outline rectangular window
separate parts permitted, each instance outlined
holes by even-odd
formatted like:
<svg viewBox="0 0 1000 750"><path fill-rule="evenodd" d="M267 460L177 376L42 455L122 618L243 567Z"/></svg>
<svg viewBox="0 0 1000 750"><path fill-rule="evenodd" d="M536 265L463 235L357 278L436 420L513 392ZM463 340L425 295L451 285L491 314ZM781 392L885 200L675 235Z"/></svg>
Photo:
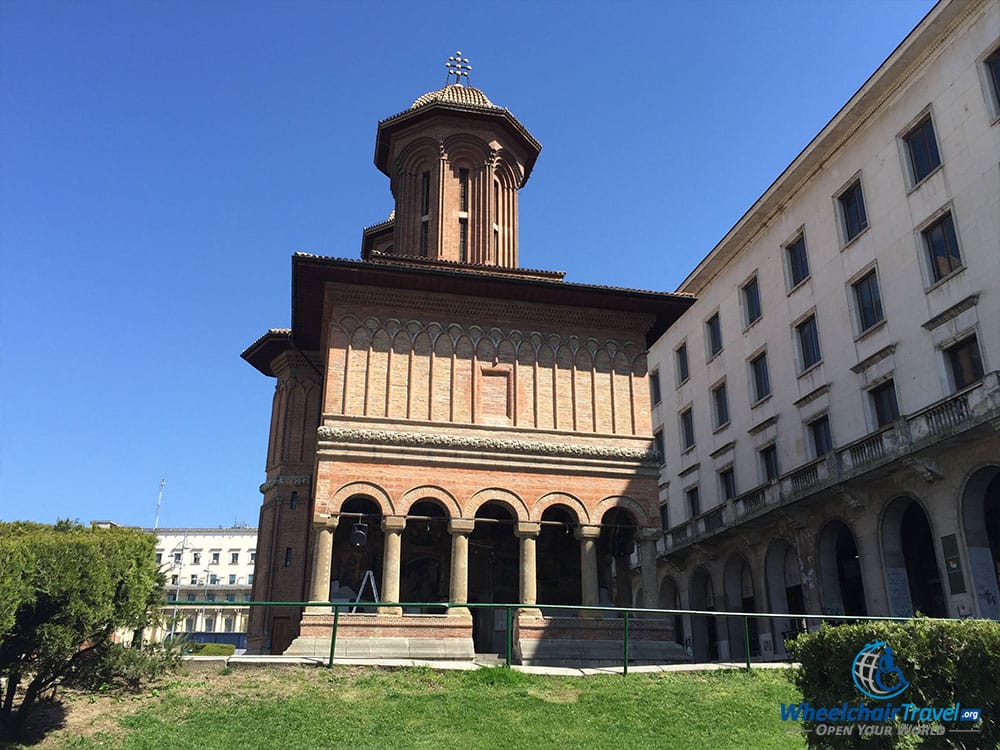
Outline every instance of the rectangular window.
<svg viewBox="0 0 1000 750"><path fill-rule="evenodd" d="M191 602L196 601L196 595L192 593L188 593L190 594L187 594L187 601Z"/></svg>
<svg viewBox="0 0 1000 750"><path fill-rule="evenodd" d="M251 596L250 594L246 594L245 597L245 601L249 602L250 600L251 602Z"/></svg>
<svg viewBox="0 0 1000 750"><path fill-rule="evenodd" d="M167 601L172 602L173 602L177 601L176 594L175 592L168 592L167 597Z"/></svg>
<svg viewBox="0 0 1000 750"><path fill-rule="evenodd" d="M228 578L229 585L235 585L237 582L237 578L236 574L230 574Z"/></svg>
<svg viewBox="0 0 1000 750"><path fill-rule="evenodd" d="M765 481L770 482L775 481L779 475L779 470L777 450L775 444L771 444L759 451L762 469Z"/></svg>
<svg viewBox="0 0 1000 750"><path fill-rule="evenodd" d="M700 499L698 487L696 486L685 491L685 496L690 518L694 518L700 514Z"/></svg>
<svg viewBox="0 0 1000 750"><path fill-rule="evenodd" d="M656 431L654 434L654 445L659 457L659 462L661 466L665 463L665 459L664 440L662 431Z"/></svg>
<svg viewBox="0 0 1000 750"><path fill-rule="evenodd" d="M661 393L659 373L657 369L650 374L650 380L651 402L654 406L661 402Z"/></svg>
<svg viewBox="0 0 1000 750"><path fill-rule="evenodd" d="M194 618L189 617L185 619L185 632L193 632L194 628Z"/></svg>
<svg viewBox="0 0 1000 750"><path fill-rule="evenodd" d="M206 596L206 601L212 602L216 601L216 595L213 593L208 593Z"/></svg>
<svg viewBox="0 0 1000 750"><path fill-rule="evenodd" d="M462 217L459 221L459 258L460 262L467 262L468 252L468 220Z"/></svg>
<svg viewBox="0 0 1000 750"><path fill-rule="evenodd" d="M821 357L818 334L818 329L815 316L811 316L796 326L797 337L799 345L801 366L801 371L807 370L820 361Z"/></svg>
<svg viewBox="0 0 1000 750"><path fill-rule="evenodd" d="M832 451L833 449L832 437L830 427L829 417L826 414L810 422L808 426L813 448L814 456L818 458Z"/></svg>
<svg viewBox="0 0 1000 750"><path fill-rule="evenodd" d="M984 60L987 76L991 90L991 94L994 100L994 111L1000 111L1000 47Z"/></svg>
<svg viewBox="0 0 1000 750"><path fill-rule="evenodd" d="M725 381L712 390L712 397L714 409L715 425L718 429L730 421L728 409L728 399Z"/></svg>
<svg viewBox="0 0 1000 750"><path fill-rule="evenodd" d="M709 358L713 357L719 353L723 348L721 328L721 324L718 312L706 322L706 329L708 345Z"/></svg>
<svg viewBox="0 0 1000 750"><path fill-rule="evenodd" d="M430 172L426 171L422 173L421 180L421 216L425 217L429 216L430 200Z"/></svg>
<svg viewBox="0 0 1000 750"><path fill-rule="evenodd" d="M933 126L929 114L904 136L913 184L918 184L937 168L941 163Z"/></svg>
<svg viewBox="0 0 1000 750"><path fill-rule="evenodd" d="M179 581L179 576L177 575L172 575L171 578L171 585L175 585L174 586L178 585Z"/></svg>
<svg viewBox="0 0 1000 750"><path fill-rule="evenodd" d="M868 226L861 183L857 180L842 193L838 197L844 233L844 243L850 242Z"/></svg>
<svg viewBox="0 0 1000 750"><path fill-rule="evenodd" d="M761 310L758 281L756 276L741 288L746 319L746 325L750 325L760 318L762 313Z"/></svg>
<svg viewBox="0 0 1000 750"><path fill-rule="evenodd" d="M977 337L973 335L952 346L945 350L952 379L955 390L961 390L983 378L984 372L981 356L978 344Z"/></svg>
<svg viewBox="0 0 1000 750"><path fill-rule="evenodd" d="M226 601L229 602L235 602L235 594L227 594L226 597Z"/></svg>
<svg viewBox="0 0 1000 750"><path fill-rule="evenodd" d="M234 626L233 618L226 617L224 621L224 628L225 632L229 633L233 632Z"/></svg>
<svg viewBox="0 0 1000 750"><path fill-rule="evenodd" d="M219 579L218 575L212 574L209 579L209 584L213 586L215 586L219 584Z"/></svg>
<svg viewBox="0 0 1000 750"><path fill-rule="evenodd" d="M894 386L894 381L891 379L868 391L877 428L881 428L893 422L899 415L898 406Z"/></svg>
<svg viewBox="0 0 1000 750"><path fill-rule="evenodd" d="M873 270L852 286L856 304L859 332L866 331L882 321L884 317L880 297L878 282L875 270Z"/></svg>
<svg viewBox="0 0 1000 750"><path fill-rule="evenodd" d="M950 211L921 232L928 257L930 275L933 282L937 282L962 266L962 261L959 251L956 233L952 216Z"/></svg>
<svg viewBox="0 0 1000 750"><path fill-rule="evenodd" d="M290 509L294 510L297 506L298 500L298 496L297 491L293 491L290 496L289 505Z"/></svg>
<svg viewBox="0 0 1000 750"><path fill-rule="evenodd" d="M675 352L677 372L677 381L678 385L686 382L689 378L689 370L686 344L682 344Z"/></svg>
<svg viewBox="0 0 1000 750"><path fill-rule="evenodd" d="M192 563L196 565L200 564L201 562L201 556L200 552L194 552L192 556Z"/></svg>
<svg viewBox="0 0 1000 750"><path fill-rule="evenodd" d="M155 561L158 565L161 564L162 560L162 553L160 552L156 552Z"/></svg>
<svg viewBox="0 0 1000 750"><path fill-rule="evenodd" d="M176 566L181 564L182 553L178 552L174 552L176 553L173 553L173 562Z"/></svg>
<svg viewBox="0 0 1000 750"><path fill-rule="evenodd" d="M286 547L284 559L284 567L291 567L292 563L292 547Z"/></svg>
<svg viewBox="0 0 1000 750"><path fill-rule="evenodd" d="M685 451L691 448L695 445L695 438L692 409L689 408L680 414L682 441L682 446Z"/></svg>
<svg viewBox="0 0 1000 750"><path fill-rule="evenodd" d="M719 472L719 478L721 491L724 499L728 500L736 497L736 489L734 469L730 467Z"/></svg>
<svg viewBox="0 0 1000 750"><path fill-rule="evenodd" d="M256 559L256 552L254 551L250 551L249 553L250 557L250 561L251 563L255 563Z"/></svg>
<svg viewBox="0 0 1000 750"><path fill-rule="evenodd" d="M238 564L239 562L239 553L237 552L231 552L230 560L230 564Z"/></svg>
<svg viewBox="0 0 1000 750"><path fill-rule="evenodd" d="M468 195L469 173L469 169L459 169L459 210L463 212L468 212Z"/></svg>
<svg viewBox="0 0 1000 750"><path fill-rule="evenodd" d="M211 557L211 564L219 564L220 558L220 552L215 551L217 552L212 552Z"/></svg>
<svg viewBox="0 0 1000 750"><path fill-rule="evenodd" d="M766 352L762 352L759 356L751 360L750 365L752 374L754 403L758 402L770 395L771 391L767 358Z"/></svg>
<svg viewBox="0 0 1000 750"><path fill-rule="evenodd" d="M666 504L660 506L659 510L661 523L662 528L665 530L670 528L669 524L668 507Z"/></svg>
<svg viewBox="0 0 1000 750"><path fill-rule="evenodd" d="M215 628L215 617L205 617L205 632L214 632Z"/></svg>
<svg viewBox="0 0 1000 750"><path fill-rule="evenodd" d="M190 576L190 584L193 585L197 585L198 583L198 576L195 574Z"/></svg>
<svg viewBox="0 0 1000 750"><path fill-rule="evenodd" d="M804 234L800 234L797 238L787 245L785 249L790 283L790 288L794 288L804 281L810 275L805 242Z"/></svg>
<svg viewBox="0 0 1000 750"><path fill-rule="evenodd" d="M248 577L248 584L251 585L253 584L254 576L254 574L249 574Z"/></svg>

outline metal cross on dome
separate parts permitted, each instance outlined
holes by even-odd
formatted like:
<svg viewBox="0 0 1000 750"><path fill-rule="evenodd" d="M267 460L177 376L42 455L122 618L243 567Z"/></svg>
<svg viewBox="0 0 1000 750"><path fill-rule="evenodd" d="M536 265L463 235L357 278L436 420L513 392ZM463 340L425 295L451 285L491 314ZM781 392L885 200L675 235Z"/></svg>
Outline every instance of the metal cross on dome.
<svg viewBox="0 0 1000 750"><path fill-rule="evenodd" d="M446 79L446 83L449 83L452 76L455 76L455 83L461 85L463 76L468 80L472 67L469 63L469 59L462 57L461 51L456 51L455 55L449 57L445 66L447 70Z"/></svg>

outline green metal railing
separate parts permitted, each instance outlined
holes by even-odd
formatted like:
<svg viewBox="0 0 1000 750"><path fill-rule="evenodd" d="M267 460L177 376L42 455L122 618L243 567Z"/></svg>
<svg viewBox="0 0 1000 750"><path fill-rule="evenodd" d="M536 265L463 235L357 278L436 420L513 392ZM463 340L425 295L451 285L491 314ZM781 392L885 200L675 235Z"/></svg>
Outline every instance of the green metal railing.
<svg viewBox="0 0 1000 750"><path fill-rule="evenodd" d="M788 620L796 622L825 621L907 621L916 618L896 616L827 615L823 614L743 612L602 606L592 605L556 605L512 603L425 602L342 601L310 602L252 601L248 602L188 601L163 603L162 607L195 608L308 607L314 609L331 608L333 619L327 667L333 667L341 610L384 608L486 609L505 610L505 666L509 668L513 664L514 612L521 609L585 612L608 612L620 614L623 621L623 637L622 650L623 674L627 676L630 660L630 619L632 615L668 615L742 618L745 667L748 671L752 669L749 625L751 618ZM920 618L927 620L946 620L949 618Z"/></svg>

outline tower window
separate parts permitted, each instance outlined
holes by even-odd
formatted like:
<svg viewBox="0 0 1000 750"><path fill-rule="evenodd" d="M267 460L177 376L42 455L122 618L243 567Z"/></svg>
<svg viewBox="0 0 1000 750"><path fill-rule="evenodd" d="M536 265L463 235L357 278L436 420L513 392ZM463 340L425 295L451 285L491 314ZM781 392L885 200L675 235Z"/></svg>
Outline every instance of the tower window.
<svg viewBox="0 0 1000 750"><path fill-rule="evenodd" d="M468 212L468 193L469 173L469 169L459 169L459 210L463 212Z"/></svg>
<svg viewBox="0 0 1000 750"><path fill-rule="evenodd" d="M459 221L459 260L464 263L468 260L468 220L462 217Z"/></svg>
<svg viewBox="0 0 1000 750"><path fill-rule="evenodd" d="M421 222L420 237L420 257L428 257L428 222L426 218Z"/></svg>
<svg viewBox="0 0 1000 750"><path fill-rule="evenodd" d="M422 188L421 211L422 217L426 217L429 215L430 201L430 173L426 171L422 173Z"/></svg>

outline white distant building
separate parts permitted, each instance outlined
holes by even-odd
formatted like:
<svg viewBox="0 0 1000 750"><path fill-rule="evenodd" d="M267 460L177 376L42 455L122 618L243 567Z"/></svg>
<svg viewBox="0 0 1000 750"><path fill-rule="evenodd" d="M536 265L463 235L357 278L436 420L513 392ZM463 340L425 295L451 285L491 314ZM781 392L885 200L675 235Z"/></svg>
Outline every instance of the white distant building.
<svg viewBox="0 0 1000 750"><path fill-rule="evenodd" d="M204 606L193 607L189 606L169 607L164 610L167 623L176 616L176 631L188 635L193 641L229 643L244 649L250 606L235 607L231 605L250 602L256 560L257 528L212 528L143 529L157 535L156 560L166 576L166 596L168 602L205 602Z"/></svg>
<svg viewBox="0 0 1000 750"><path fill-rule="evenodd" d="M925 615L1000 618L1000 86L1000 4L996 0L946 1L936 6L676 290L698 299L650 350L656 438L665 459L659 483L664 539L659 561L660 606L698 609L884 615ZM683 618L683 637L698 659L742 656L744 638L721 619ZM753 624L752 651L783 656L782 637L799 624L762 619Z"/></svg>

